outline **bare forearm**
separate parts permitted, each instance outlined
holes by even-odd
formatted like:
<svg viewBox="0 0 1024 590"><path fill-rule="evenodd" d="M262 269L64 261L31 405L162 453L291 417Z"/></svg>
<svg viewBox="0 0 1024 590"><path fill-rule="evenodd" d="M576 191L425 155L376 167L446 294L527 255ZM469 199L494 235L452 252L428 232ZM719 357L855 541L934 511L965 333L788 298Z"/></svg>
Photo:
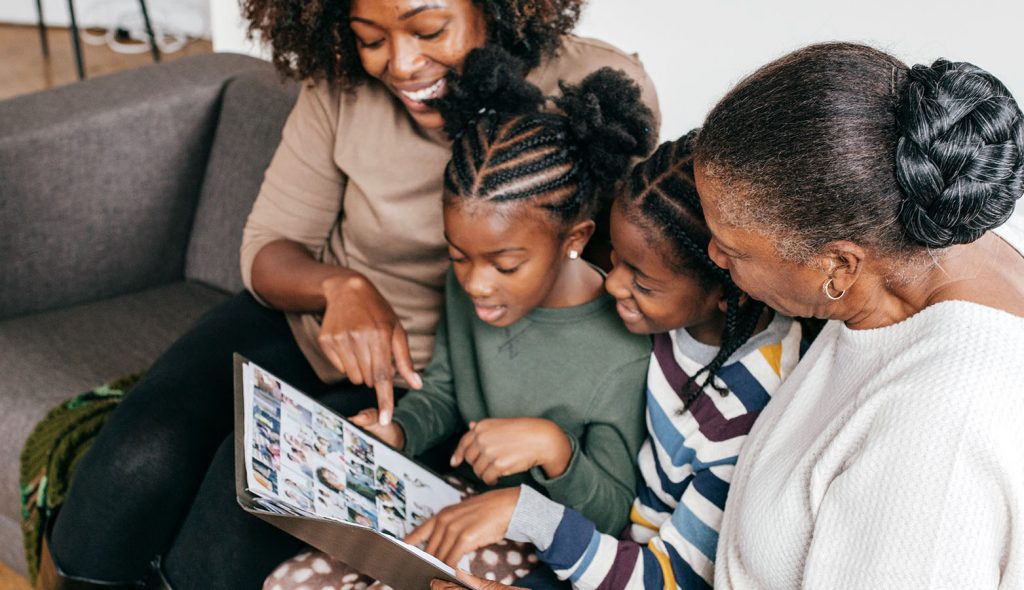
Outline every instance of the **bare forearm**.
<svg viewBox="0 0 1024 590"><path fill-rule="evenodd" d="M326 308L325 283L329 280L343 280L359 274L344 267L318 262L306 248L300 244L285 240L278 240L263 247L255 257L252 268L252 286L256 293L265 301L277 309L295 312L321 312Z"/></svg>

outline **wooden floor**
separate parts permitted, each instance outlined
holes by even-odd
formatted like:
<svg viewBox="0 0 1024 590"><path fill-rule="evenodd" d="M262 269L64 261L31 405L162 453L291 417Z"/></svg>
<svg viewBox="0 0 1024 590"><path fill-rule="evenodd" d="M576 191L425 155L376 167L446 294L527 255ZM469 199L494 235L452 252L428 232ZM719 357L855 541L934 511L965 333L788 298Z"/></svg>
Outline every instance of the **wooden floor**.
<svg viewBox="0 0 1024 590"><path fill-rule="evenodd" d="M49 58L43 58L38 27L0 24L0 100L78 81L74 53L69 29L48 27ZM83 56L87 78L102 75L153 63L150 52L128 55L113 52L109 47L89 45L82 42ZM181 50L162 57L167 61L185 56L212 52L211 42L204 40L193 40Z"/></svg>

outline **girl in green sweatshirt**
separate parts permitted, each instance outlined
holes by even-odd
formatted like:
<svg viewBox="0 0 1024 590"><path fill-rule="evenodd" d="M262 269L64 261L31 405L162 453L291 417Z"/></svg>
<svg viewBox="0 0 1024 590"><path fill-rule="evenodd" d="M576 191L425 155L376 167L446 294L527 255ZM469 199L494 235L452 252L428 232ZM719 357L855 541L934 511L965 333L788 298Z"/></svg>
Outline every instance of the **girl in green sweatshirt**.
<svg viewBox="0 0 1024 590"><path fill-rule="evenodd" d="M406 538L449 563L478 548L502 540L522 482L591 518L603 532L618 533L625 524L635 489L635 459L646 430L643 421L645 378L650 351L650 339L628 333L615 312L615 300L603 290L603 273L579 257L596 228L592 217L599 208L598 192L626 174L632 158L646 154L655 142L653 113L641 102L639 88L621 73L606 68L590 75L576 86L562 84L563 96L554 100L555 110L540 111L548 100L522 77L522 66L496 48L471 53L464 73L439 105L454 147L445 175L444 224L452 265L447 279L445 315L439 327L432 360L423 375L423 385L399 400L392 423L380 426L375 409L359 414L353 421L412 456L467 428L451 460L452 466L467 465L486 491L436 515Z"/></svg>

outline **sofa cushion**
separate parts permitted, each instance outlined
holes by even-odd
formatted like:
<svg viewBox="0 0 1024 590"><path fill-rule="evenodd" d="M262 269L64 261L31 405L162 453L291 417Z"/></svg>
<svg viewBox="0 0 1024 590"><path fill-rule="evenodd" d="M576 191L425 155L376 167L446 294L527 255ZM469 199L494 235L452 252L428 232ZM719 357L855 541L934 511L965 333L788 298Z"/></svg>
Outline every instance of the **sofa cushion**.
<svg viewBox="0 0 1024 590"><path fill-rule="evenodd" d="M217 129L212 144L188 248L185 266L185 278L203 282L230 292L242 290L242 284L239 266L239 251L245 222L262 182L265 171L280 140L281 130L298 94L298 86L292 82L282 82L269 63L264 68L240 74L229 82L224 90Z"/></svg>
<svg viewBox="0 0 1024 590"><path fill-rule="evenodd" d="M143 370L205 311L228 297L221 292L193 282L178 282L145 291L63 309L0 321L0 399L4 400L0 419L0 533L16 531L20 515L18 492L18 457L24 441L35 424L55 405L94 386L126 374ZM22 553L7 555L21 546L19 537L5 538L0 550L0 559L20 568L24 564Z"/></svg>
<svg viewBox="0 0 1024 590"><path fill-rule="evenodd" d="M182 279L187 246L225 81L253 68L276 80L266 63L252 58L219 54L193 57L88 80L41 93L0 101L0 319L133 292Z"/></svg>

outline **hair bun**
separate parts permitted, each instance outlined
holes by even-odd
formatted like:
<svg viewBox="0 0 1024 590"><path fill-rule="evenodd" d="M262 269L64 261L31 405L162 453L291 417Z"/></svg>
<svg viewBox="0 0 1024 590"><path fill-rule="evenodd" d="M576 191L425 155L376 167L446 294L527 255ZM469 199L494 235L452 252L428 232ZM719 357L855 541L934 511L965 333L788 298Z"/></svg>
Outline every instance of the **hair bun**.
<svg viewBox="0 0 1024 590"><path fill-rule="evenodd" d="M429 105L438 109L444 120L444 131L452 138L460 136L485 114L501 116L535 112L545 103L545 97L539 89L525 79L526 67L524 63L499 46L487 45L467 53L462 75L451 71L447 76L449 91L439 99L428 101Z"/></svg>
<svg viewBox="0 0 1024 590"><path fill-rule="evenodd" d="M600 182L610 182L620 179L630 167L633 157L644 156L650 152L656 140L653 133L654 121L653 113L642 101L639 86L622 71L604 67L590 74L577 85L571 85L561 82L562 96L554 100L556 105L566 116L580 154L579 161L587 164L590 177Z"/></svg>
<svg viewBox="0 0 1024 590"><path fill-rule="evenodd" d="M984 70L966 62L951 62L941 59L929 66L916 65L911 68L897 104L897 121L900 135L896 152L896 175L905 197L900 216L908 236L921 245L934 248L970 243L1006 221L1012 213L1017 199L1024 193L1024 116L1010 93L1000 81Z"/></svg>

